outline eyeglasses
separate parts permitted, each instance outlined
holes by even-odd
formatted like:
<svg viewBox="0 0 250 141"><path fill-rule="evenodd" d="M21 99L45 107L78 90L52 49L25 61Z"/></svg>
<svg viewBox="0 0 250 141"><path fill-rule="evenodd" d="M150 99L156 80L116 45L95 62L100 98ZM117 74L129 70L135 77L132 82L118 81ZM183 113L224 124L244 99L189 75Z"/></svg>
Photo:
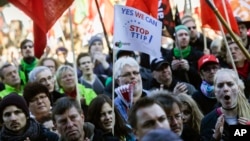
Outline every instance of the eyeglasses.
<svg viewBox="0 0 250 141"><path fill-rule="evenodd" d="M27 45L25 46L20 47L23 49L32 48L33 48L33 45Z"/></svg>
<svg viewBox="0 0 250 141"><path fill-rule="evenodd" d="M43 99L48 98L46 94L43 94L36 96L29 101L31 102L35 102L36 100L36 102L40 100L45 100Z"/></svg>
<svg viewBox="0 0 250 141"><path fill-rule="evenodd" d="M177 120L181 120L182 118L182 113L177 113L179 114L175 114L174 116L167 116L168 121L173 121L174 119Z"/></svg>
<svg viewBox="0 0 250 141"><path fill-rule="evenodd" d="M188 27L189 30L194 29L196 29L196 26L195 26Z"/></svg>
<svg viewBox="0 0 250 141"><path fill-rule="evenodd" d="M45 85L49 82L48 81L50 82L54 80L55 79L51 76L46 77L48 78L43 78L39 80L39 84L40 83L44 85Z"/></svg>
<svg viewBox="0 0 250 141"><path fill-rule="evenodd" d="M124 74L119 76L120 77L131 77L132 75L137 76L141 73L137 71L133 71L132 73L128 72Z"/></svg>

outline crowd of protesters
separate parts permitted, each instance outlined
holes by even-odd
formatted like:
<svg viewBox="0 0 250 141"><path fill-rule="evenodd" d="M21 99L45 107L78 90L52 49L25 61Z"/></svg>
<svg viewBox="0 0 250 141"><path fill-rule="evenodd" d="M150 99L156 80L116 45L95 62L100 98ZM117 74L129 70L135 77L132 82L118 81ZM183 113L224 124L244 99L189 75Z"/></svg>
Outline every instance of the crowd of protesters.
<svg viewBox="0 0 250 141"><path fill-rule="evenodd" d="M42 58L35 58L33 41L22 35L22 22L13 20L11 28L15 28L16 33L13 38L10 33L3 36L1 43L1 49L10 51L8 59L1 59L0 74L0 126L0 141L33 141L42 140L55 141L59 140L66 141L145 141L149 140L170 141L187 141L230 140L230 125L250 125L250 107L249 103L250 93L250 63L238 45L237 41L244 45L246 49L250 50L247 32L248 24L238 19L240 34L235 42L230 35L226 35L225 40L217 39L211 39L199 32L195 21L192 16L187 15L182 18L182 24L175 27L175 37L172 48L161 48L162 57L156 58L151 58L143 53L135 51L122 50L105 53L103 38L100 34L90 37L86 50L71 51L63 39L58 39L58 45L54 49L47 47ZM77 56L74 63L69 56L73 53Z"/></svg>

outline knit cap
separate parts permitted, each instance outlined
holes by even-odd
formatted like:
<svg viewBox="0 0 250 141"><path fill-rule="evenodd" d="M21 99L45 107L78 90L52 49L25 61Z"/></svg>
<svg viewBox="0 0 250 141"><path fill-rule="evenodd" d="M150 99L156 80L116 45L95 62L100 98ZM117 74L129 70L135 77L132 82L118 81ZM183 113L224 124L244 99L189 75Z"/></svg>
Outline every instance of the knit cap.
<svg viewBox="0 0 250 141"><path fill-rule="evenodd" d="M4 97L0 103L0 122L3 123L3 113L4 109L8 106L12 106L12 105L17 107L21 109L22 109L22 110L27 117L29 117L29 110L26 102L23 97L19 95L15 92L13 92Z"/></svg>
<svg viewBox="0 0 250 141"><path fill-rule="evenodd" d="M102 38L100 36L96 35L97 36L92 36L88 43L89 45L90 48L92 46L94 42L98 41L102 42Z"/></svg>
<svg viewBox="0 0 250 141"><path fill-rule="evenodd" d="M175 27L175 32L177 32L182 29L186 30L189 34L190 33L189 28L188 30L187 26L183 25L179 25Z"/></svg>

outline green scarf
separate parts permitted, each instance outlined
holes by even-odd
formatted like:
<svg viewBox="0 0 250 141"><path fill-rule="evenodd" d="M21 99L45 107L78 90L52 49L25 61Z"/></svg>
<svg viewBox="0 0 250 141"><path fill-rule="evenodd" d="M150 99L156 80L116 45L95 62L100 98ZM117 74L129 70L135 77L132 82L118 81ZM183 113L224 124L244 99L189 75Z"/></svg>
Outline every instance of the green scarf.
<svg viewBox="0 0 250 141"><path fill-rule="evenodd" d="M178 58L175 59L178 59L182 57L185 58L190 54L191 50L191 46L187 46L185 49L181 49L181 51L179 48L175 47L173 51L174 51L174 56Z"/></svg>
<svg viewBox="0 0 250 141"><path fill-rule="evenodd" d="M38 63L38 59L36 57L35 60L30 64L26 63L22 58L21 62L21 66L24 72L27 73L25 72L30 72L37 64Z"/></svg>

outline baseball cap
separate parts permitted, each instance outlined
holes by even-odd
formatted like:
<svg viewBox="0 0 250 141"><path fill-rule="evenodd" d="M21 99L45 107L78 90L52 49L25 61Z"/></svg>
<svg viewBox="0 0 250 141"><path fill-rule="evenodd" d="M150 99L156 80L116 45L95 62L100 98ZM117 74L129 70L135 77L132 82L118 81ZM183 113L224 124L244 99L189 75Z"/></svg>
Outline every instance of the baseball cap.
<svg viewBox="0 0 250 141"><path fill-rule="evenodd" d="M219 60L213 55L209 54L210 55L205 55L201 57L198 61L198 70L200 71L203 66L207 63L214 63L219 64Z"/></svg>
<svg viewBox="0 0 250 141"><path fill-rule="evenodd" d="M168 61L167 61L163 58L156 58L152 60L150 67L152 72L156 70L159 70L162 65L165 64L169 65Z"/></svg>
<svg viewBox="0 0 250 141"><path fill-rule="evenodd" d="M123 56L126 56L135 57L135 55L134 51L124 50L119 50L116 55L117 59L118 59Z"/></svg>

